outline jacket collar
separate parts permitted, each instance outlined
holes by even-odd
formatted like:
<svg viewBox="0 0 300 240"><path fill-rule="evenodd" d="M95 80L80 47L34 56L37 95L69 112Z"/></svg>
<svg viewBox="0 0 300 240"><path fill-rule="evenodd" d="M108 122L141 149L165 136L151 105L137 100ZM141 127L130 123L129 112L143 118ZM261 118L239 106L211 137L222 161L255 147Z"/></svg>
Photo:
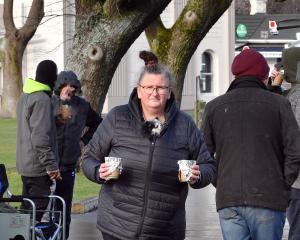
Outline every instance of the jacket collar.
<svg viewBox="0 0 300 240"><path fill-rule="evenodd" d="M267 90L267 88L265 84L260 80L254 77L248 76L244 76L242 77L236 78L230 85L227 91L228 92L234 89L239 88L259 88Z"/></svg>
<svg viewBox="0 0 300 240"><path fill-rule="evenodd" d="M47 85L34 80L30 78L28 78L27 80L26 78L23 88L23 92L29 94L34 93L32 92L37 92L42 91L51 92L51 88Z"/></svg>

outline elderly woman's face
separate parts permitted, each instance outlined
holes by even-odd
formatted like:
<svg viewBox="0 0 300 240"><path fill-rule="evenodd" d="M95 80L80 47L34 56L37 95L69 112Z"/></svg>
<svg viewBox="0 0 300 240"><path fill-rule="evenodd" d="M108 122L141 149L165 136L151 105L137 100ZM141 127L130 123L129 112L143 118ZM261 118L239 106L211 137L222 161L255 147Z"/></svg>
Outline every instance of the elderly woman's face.
<svg viewBox="0 0 300 240"><path fill-rule="evenodd" d="M143 109L144 110L164 111L166 103L170 96L171 91L170 90L169 81L165 79L163 75L159 74L145 74L140 82L140 83L138 87L138 96L141 101Z"/></svg>

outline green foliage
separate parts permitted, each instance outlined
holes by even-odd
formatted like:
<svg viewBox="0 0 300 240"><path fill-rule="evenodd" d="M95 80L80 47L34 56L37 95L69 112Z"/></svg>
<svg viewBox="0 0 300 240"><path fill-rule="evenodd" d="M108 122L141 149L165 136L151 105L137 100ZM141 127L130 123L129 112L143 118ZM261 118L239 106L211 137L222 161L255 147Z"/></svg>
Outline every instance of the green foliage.
<svg viewBox="0 0 300 240"><path fill-rule="evenodd" d="M6 166L6 168L10 169L15 167L15 158L16 152L15 154L16 136L16 120L14 119L0 119L0 163L4 163Z"/></svg>
<svg viewBox="0 0 300 240"><path fill-rule="evenodd" d="M21 176L17 173L15 169L8 169L7 171L7 175L9 183L9 188L11 192L15 195L19 195L22 194L22 183Z"/></svg>
<svg viewBox="0 0 300 240"><path fill-rule="evenodd" d="M10 189L13 194L21 194L22 190L22 185L21 176L17 172L15 166L15 162L16 156L15 158L16 138L16 119L0 119L0 163L5 164L10 185ZM82 173L78 173L76 176L74 192L74 201L81 200L93 196L97 196L100 188L100 185L92 182L87 179Z"/></svg>
<svg viewBox="0 0 300 240"><path fill-rule="evenodd" d="M91 197L98 196L99 191L101 187L101 185L95 183L88 180L81 172L76 174L75 186L73 196L73 201L77 201Z"/></svg>

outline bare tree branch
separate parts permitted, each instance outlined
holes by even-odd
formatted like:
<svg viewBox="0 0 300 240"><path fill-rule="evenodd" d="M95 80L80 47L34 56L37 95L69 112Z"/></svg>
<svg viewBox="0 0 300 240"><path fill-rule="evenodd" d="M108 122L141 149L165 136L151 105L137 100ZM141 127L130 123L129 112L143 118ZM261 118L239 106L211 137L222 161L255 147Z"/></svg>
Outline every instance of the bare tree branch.
<svg viewBox="0 0 300 240"><path fill-rule="evenodd" d="M17 100L21 92L22 82L22 58L27 44L33 36L36 31L38 26L44 15L44 0L33 0L28 17L24 25L19 29L16 28L13 17L13 0L4 0L3 16L5 28L5 36L3 40L3 52L1 52L1 62L3 69L3 90L2 99L0 107L0 116L12 117L16 117L16 110Z"/></svg>
<svg viewBox="0 0 300 240"><path fill-rule="evenodd" d="M27 39L28 38L31 38L34 34L37 29L37 28L41 21L44 16L44 0L33 0L32 3L28 17L24 25L21 29L21 33L25 35Z"/></svg>
<svg viewBox="0 0 300 240"><path fill-rule="evenodd" d="M165 29L162 24L160 18L146 30L147 34L146 35L150 44L151 50L158 56L159 61L169 66L174 75L175 81L173 91L175 94L177 103L180 104L181 100L185 73L189 62L196 49L209 30L228 8L233 0L189 0L182 11L175 23L170 29Z"/></svg>
<svg viewBox="0 0 300 240"><path fill-rule="evenodd" d="M7 32L16 31L16 29L13 18L13 0L4 0L3 18L6 34Z"/></svg>

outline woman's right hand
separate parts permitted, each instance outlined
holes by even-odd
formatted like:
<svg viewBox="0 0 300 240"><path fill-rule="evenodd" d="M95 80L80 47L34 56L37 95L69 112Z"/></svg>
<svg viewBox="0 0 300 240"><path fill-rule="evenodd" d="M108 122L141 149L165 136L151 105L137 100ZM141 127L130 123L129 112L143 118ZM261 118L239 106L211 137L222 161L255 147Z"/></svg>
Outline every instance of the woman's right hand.
<svg viewBox="0 0 300 240"><path fill-rule="evenodd" d="M101 165L100 163L99 172L99 176L101 179L108 180L107 178L110 174L109 169L109 163L102 163Z"/></svg>

